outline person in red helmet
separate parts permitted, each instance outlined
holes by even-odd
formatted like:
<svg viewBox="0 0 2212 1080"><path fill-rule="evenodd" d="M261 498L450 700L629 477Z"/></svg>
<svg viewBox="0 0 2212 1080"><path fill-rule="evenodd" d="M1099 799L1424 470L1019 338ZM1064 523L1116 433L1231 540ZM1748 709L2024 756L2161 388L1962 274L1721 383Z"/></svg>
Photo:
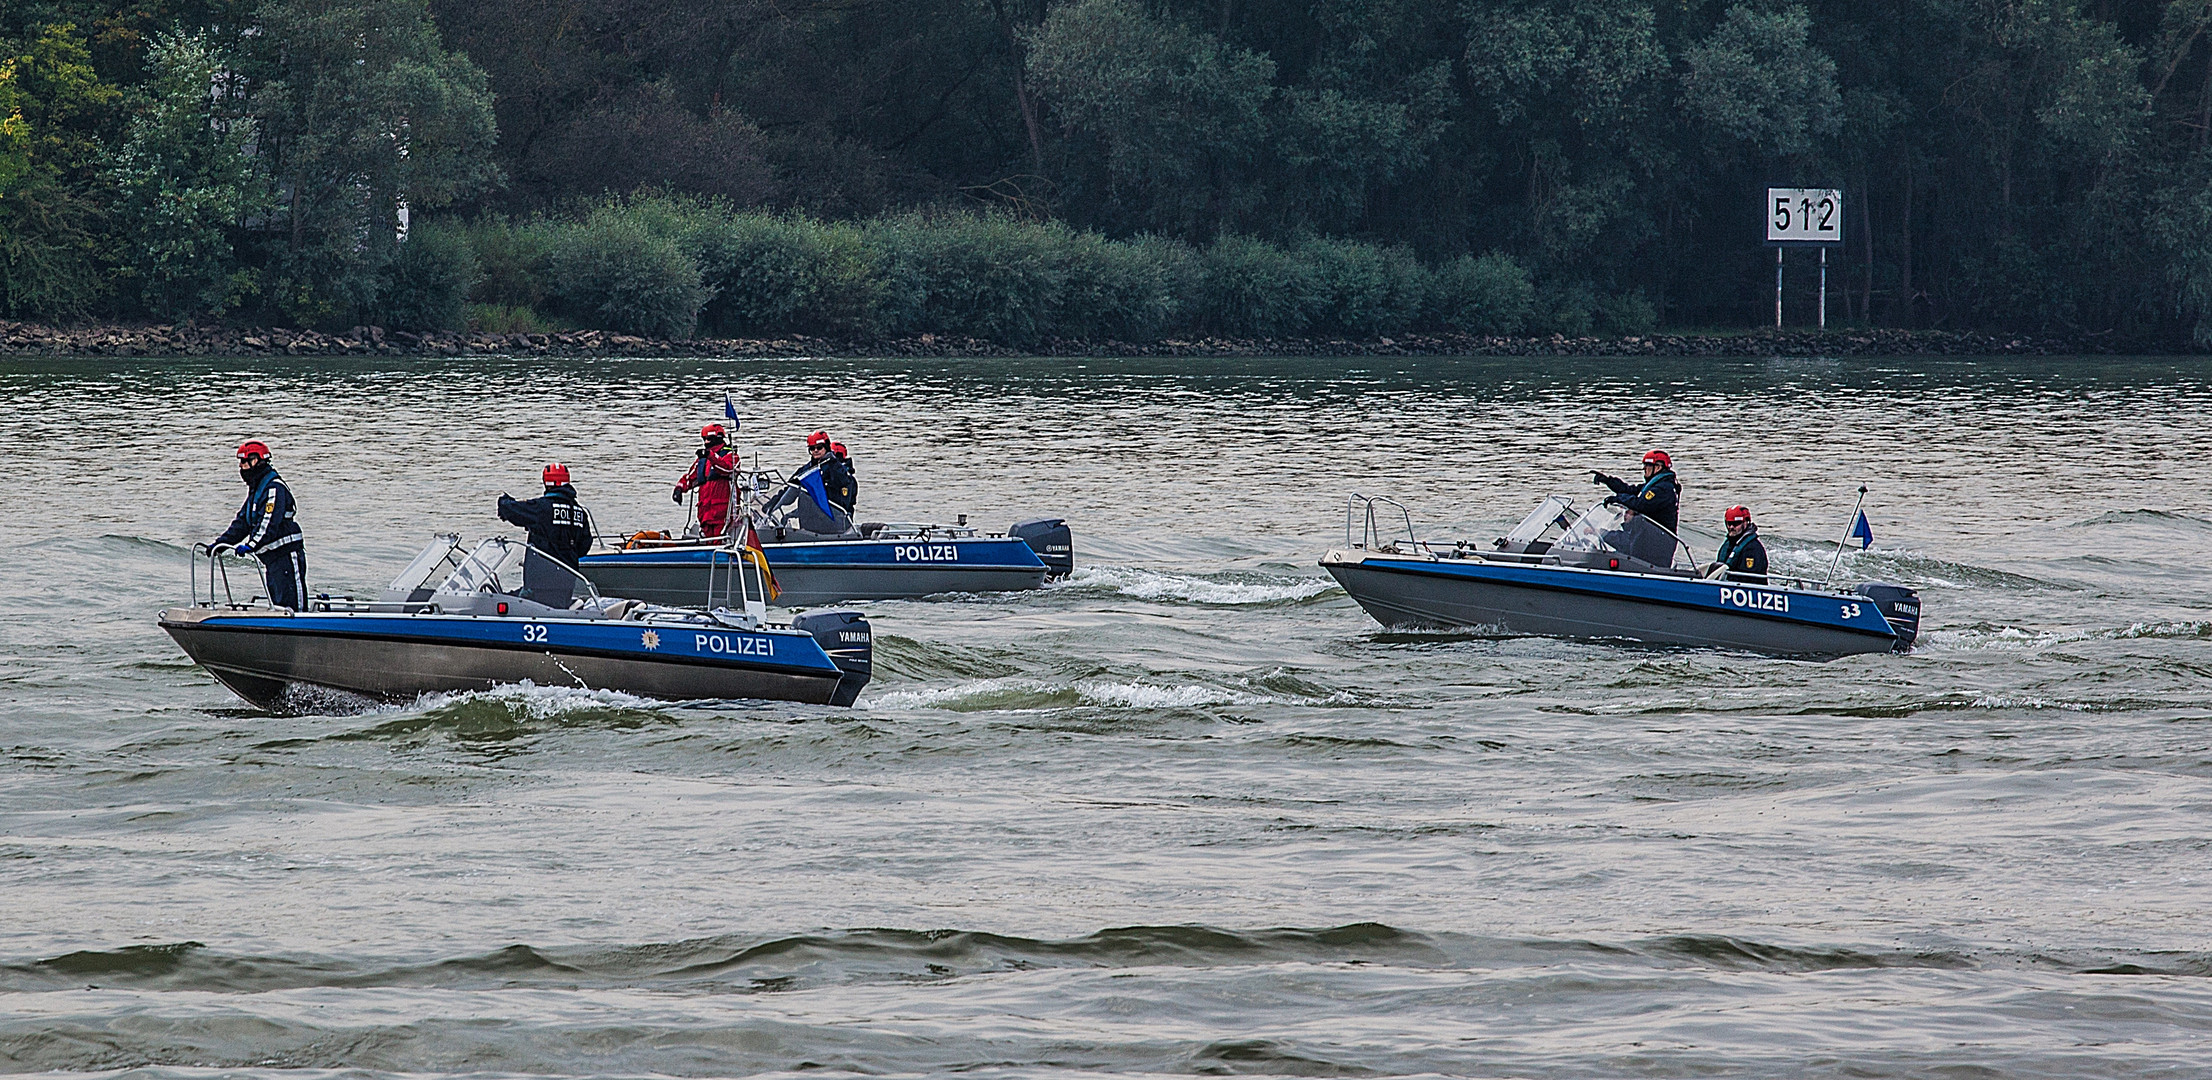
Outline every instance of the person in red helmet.
<svg viewBox="0 0 2212 1080"><path fill-rule="evenodd" d="M841 444L834 442L825 432L815 431L806 438L810 461L794 474L802 474L809 468L820 470L825 491L830 503L850 515L854 510L857 500L857 483L850 464Z"/></svg>
<svg viewBox="0 0 2212 1080"><path fill-rule="evenodd" d="M1728 580L1747 583L1768 584L1768 556L1748 508L1740 505L1729 508L1723 516L1727 537L1720 546L1715 561L1708 570L1707 576L1716 576L1725 571Z"/></svg>
<svg viewBox="0 0 2212 1080"><path fill-rule="evenodd" d="M1672 534L1678 534L1680 488L1672 467L1671 458L1665 451L1653 450L1643 456L1643 480L1641 484L1624 481L1599 471L1592 471L1594 481L1610 488L1613 494L1603 501L1607 504L1621 506L1635 513L1646 516Z"/></svg>
<svg viewBox="0 0 2212 1080"><path fill-rule="evenodd" d="M593 527L587 510L578 504L569 469L559 462L546 464L540 476L545 490L540 497L525 501L502 493L498 505L498 516L504 521L524 527L531 548L575 571L593 543ZM524 564L524 596L555 607L566 607L572 597L574 577L539 565L535 558L526 557Z"/></svg>
<svg viewBox="0 0 2212 1080"><path fill-rule="evenodd" d="M305 593L304 536L296 521L296 507L287 486L271 465L269 446L258 440L250 440L237 447L237 459L241 478L250 492L228 529L208 545L212 550L254 557L262 564L271 604L301 611Z"/></svg>
<svg viewBox="0 0 2212 1080"><path fill-rule="evenodd" d="M737 475L740 470L740 457L726 447L726 428L720 423L710 423L701 429L702 447L697 451L694 464L675 485L672 499L681 504L686 493L695 489L698 493L696 511L702 537L720 537L727 531Z"/></svg>
<svg viewBox="0 0 2212 1080"><path fill-rule="evenodd" d="M840 442L830 443L832 456L841 464L843 471L843 500L841 504L849 515L853 512L857 502L857 474L845 445Z"/></svg>

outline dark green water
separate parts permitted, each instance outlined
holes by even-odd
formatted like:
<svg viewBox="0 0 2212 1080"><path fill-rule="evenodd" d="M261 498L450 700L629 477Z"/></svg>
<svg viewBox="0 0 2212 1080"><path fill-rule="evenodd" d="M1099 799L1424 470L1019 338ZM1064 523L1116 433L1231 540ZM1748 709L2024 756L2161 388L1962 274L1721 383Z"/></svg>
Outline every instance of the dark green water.
<svg viewBox="0 0 2212 1080"><path fill-rule="evenodd" d="M2212 537L2212 374L2198 361L1353 361L748 361L8 362L0 365L12 586L0 604L0 1068L144 1075L726 1075L770 1072L1617 1076L2208 1076L2212 1065L2212 597L2199 568ZM495 533L494 497L531 490L542 461L563 459L604 526L673 526L667 489L728 388L748 418L738 444L788 468L815 426L852 446L867 517L1007 522L1042 511L1074 522L1082 570L1042 594L874 604L880 675L853 711L771 704L676 708L604 693L522 688L346 716L253 714L183 659L151 617L185 598L185 546L218 532L242 496L229 451L244 436L267 438L301 503L314 589L374 588L434 530ZM1382 632L1316 569L1353 490L1405 498L1425 534L1491 537L1550 490L1589 496L1588 468L1624 473L1649 446L1672 450L1687 486L1685 526L1709 545L1724 506L1752 505L1783 568L1823 572L1861 481L1879 544L1846 566L1923 591L1928 621L1915 653L1812 664L1716 653Z"/></svg>

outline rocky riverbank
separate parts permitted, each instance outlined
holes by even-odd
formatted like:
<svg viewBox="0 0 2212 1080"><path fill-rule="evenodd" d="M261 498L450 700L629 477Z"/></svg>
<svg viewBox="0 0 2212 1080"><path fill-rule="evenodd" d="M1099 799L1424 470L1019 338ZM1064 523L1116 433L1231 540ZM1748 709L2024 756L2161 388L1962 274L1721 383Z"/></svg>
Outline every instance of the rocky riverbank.
<svg viewBox="0 0 2212 1080"><path fill-rule="evenodd" d="M1413 334L1365 339L1305 338L1269 339L1188 338L1147 342L1047 340L1021 350L974 338L924 335L852 341L794 335L769 339L714 339L658 340L601 331L567 331L541 334L413 333L358 326L344 333L215 325L101 325L58 327L0 321L0 356L403 356L536 355L595 357L666 356L905 356L928 357L1036 355L1098 356L1439 355L1560 356L1814 356L2111 354L2166 351L2143 343L2102 338L1884 329L1767 331L1719 335L1655 334L1624 337L1494 337L1451 334Z"/></svg>

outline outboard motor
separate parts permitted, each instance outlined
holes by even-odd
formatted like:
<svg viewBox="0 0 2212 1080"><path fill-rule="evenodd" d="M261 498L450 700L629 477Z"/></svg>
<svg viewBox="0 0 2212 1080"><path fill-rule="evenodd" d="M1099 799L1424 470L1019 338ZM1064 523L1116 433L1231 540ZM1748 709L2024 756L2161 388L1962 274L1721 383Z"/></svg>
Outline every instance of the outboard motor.
<svg viewBox="0 0 2212 1080"><path fill-rule="evenodd" d="M1074 568L1071 530L1059 518L1039 518L1018 522L1009 529L1009 535L1024 540L1047 567L1048 577L1059 578L1071 575Z"/></svg>
<svg viewBox="0 0 2212 1080"><path fill-rule="evenodd" d="M849 610L803 612L792 619L793 628L810 633L843 673L833 693L831 705L851 706L872 676L872 627L861 612Z"/></svg>
<svg viewBox="0 0 2212 1080"><path fill-rule="evenodd" d="M1896 651L1907 651L1916 640L1920 617L1920 604L1916 590L1896 585L1872 583L1859 585L1856 591L1871 600L1897 633Z"/></svg>

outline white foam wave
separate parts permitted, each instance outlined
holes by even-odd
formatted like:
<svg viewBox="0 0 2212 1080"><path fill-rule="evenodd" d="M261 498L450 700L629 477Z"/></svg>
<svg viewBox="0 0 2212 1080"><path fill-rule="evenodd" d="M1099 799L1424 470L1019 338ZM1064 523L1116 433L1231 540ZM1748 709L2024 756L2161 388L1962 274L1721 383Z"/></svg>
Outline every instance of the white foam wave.
<svg viewBox="0 0 2212 1080"><path fill-rule="evenodd" d="M664 703L618 691L562 686L540 686L526 680L519 683L502 685L479 691L425 694L415 700L412 707L425 710L466 702L491 702L532 720L547 720L577 712L610 709L648 709L663 707Z"/></svg>
<svg viewBox="0 0 2212 1080"><path fill-rule="evenodd" d="M943 686L927 686L896 690L870 695L866 704L889 708L939 708L976 700L988 696L1050 692L1048 685L1035 679L1011 677L999 677Z"/></svg>
<svg viewBox="0 0 2212 1080"><path fill-rule="evenodd" d="M1075 688L1087 702L1138 708L1180 708L1213 705L1246 705L1268 703L1274 699L1198 684L1159 686L1130 682L1083 681L1075 684Z"/></svg>
<svg viewBox="0 0 2212 1080"><path fill-rule="evenodd" d="M998 677L942 686L902 688L871 696L865 704L882 708L1029 711L1076 706L1156 709L1272 703L1277 699L1201 684L1160 685L1131 681L1083 680L1063 684L1022 677Z"/></svg>
<svg viewBox="0 0 2212 1080"><path fill-rule="evenodd" d="M1179 601L1209 605L1238 606L1304 600L1337 588L1332 580L1321 578L1288 578L1254 574L1205 576L1176 574L1129 567L1104 566L1079 568L1072 576L1058 583L1059 587L1101 587L1137 599Z"/></svg>

